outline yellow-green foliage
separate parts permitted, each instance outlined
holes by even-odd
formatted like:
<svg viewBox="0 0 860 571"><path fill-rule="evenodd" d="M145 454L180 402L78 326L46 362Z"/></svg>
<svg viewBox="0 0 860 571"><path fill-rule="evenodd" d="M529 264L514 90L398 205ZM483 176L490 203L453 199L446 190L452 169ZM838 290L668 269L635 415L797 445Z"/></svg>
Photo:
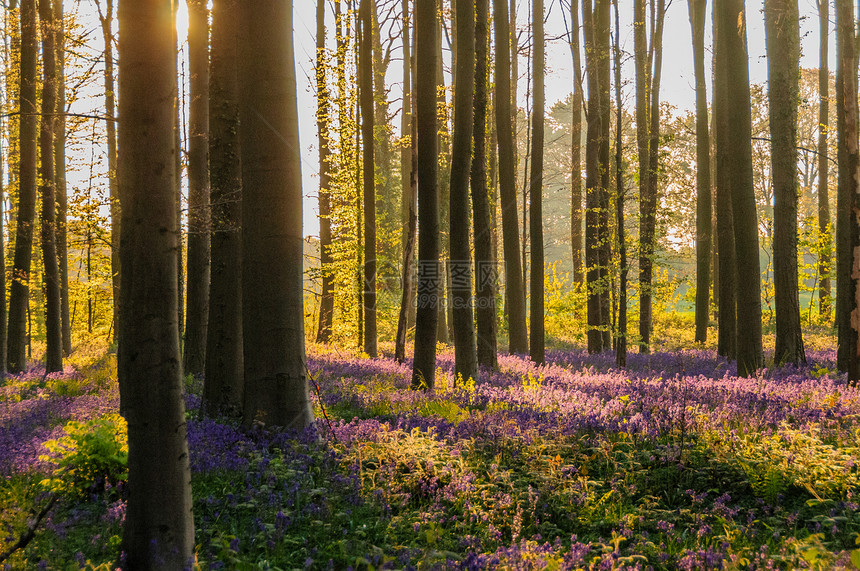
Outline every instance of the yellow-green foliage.
<svg viewBox="0 0 860 571"><path fill-rule="evenodd" d="M86 422L70 421L63 429L66 435L58 439L45 442L44 446L51 454L40 456L40 460L53 463L58 467L52 471L53 477L41 481L44 487L58 494L77 496L84 496L97 486L110 483L114 484L127 478L127 460L128 456L127 425L124 419L117 414L109 414Z"/></svg>

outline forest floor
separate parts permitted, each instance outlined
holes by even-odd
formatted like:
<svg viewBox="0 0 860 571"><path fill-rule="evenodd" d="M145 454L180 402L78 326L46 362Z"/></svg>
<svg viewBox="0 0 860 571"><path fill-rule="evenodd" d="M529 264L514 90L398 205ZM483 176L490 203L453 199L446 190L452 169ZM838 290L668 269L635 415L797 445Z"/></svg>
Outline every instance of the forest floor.
<svg viewBox="0 0 860 571"><path fill-rule="evenodd" d="M835 353L824 340L805 366L763 369L754 378L736 378L735 367L709 350L681 350L629 356L628 370L616 370L611 354L590 356L578 349L549 350L545 368L518 357L500 356L500 370L473 382L453 384L451 352L441 353L436 393L429 395L409 390L411 369L388 358L370 360L343 350L312 345L308 353L318 424L302 434L243 433L234 422L199 417L201 383L188 379L186 399L198 561L200 569L690 569L851 568L860 562L860 499L860 391L835 372ZM4 562L7 569L111 569L117 557L124 515L124 422L119 418L114 357L94 349L81 352L63 374L46 376L37 368L6 380L0 389L0 554L17 541L54 493L59 499L37 527L32 541Z"/></svg>

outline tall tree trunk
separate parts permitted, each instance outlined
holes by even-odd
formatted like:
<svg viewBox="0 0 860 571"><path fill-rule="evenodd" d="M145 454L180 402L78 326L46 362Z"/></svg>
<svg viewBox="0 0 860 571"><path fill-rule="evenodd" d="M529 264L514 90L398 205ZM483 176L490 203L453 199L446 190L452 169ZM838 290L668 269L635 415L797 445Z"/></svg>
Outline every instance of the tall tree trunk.
<svg viewBox="0 0 860 571"><path fill-rule="evenodd" d="M727 63L725 59L725 42L719 30L720 24L717 5L715 1L713 18L715 47L714 68L714 101L715 177L716 226L718 259L717 270L718 282L716 290L718 294L718 353L731 359L735 359L737 350L736 305L736 269L734 257L735 248L731 196L731 181L727 160L729 128L727 102Z"/></svg>
<svg viewBox="0 0 860 571"><path fill-rule="evenodd" d="M377 355L376 288L376 205L374 147L375 143L374 128L375 120L374 105L372 47L372 29L373 23L372 0L361 0L360 9L361 31L359 35L360 46L359 67L359 91L361 111L361 127L363 147L362 171L363 175L364 249L363 280L364 334L363 343L364 352L374 359Z"/></svg>
<svg viewBox="0 0 860 571"><path fill-rule="evenodd" d="M183 111L184 97L180 97L181 86L178 86L174 102L175 108L175 123L174 128L175 144L178 151L175 156L175 205L179 231L179 240L180 246L177 257L177 280L178 302L177 313L180 339L180 352L182 352L185 329L185 284L184 273L185 269L183 260L184 250L182 215L182 165L183 146L182 131L184 124ZM177 46L175 53L177 70L179 71L181 50L178 44L178 35L177 20L179 1L173 3L174 17L174 25L173 29L174 41Z"/></svg>
<svg viewBox="0 0 860 571"><path fill-rule="evenodd" d="M533 43L534 47L533 80L533 95L534 107L532 123L532 153L530 177L530 263L531 267L530 282L530 355L532 361L542 365L545 361L544 292L544 256L542 207L545 116L544 70L545 66L544 43L544 15L543 0L533 0Z"/></svg>
<svg viewBox="0 0 860 571"><path fill-rule="evenodd" d="M798 183L797 178L797 108L799 104L799 70L800 48L799 17L797 0L765 0L765 16L768 63L768 92L774 210L773 259L776 313L776 339L774 360L776 364L789 363L797 364L806 362L801 329L798 280L797 246Z"/></svg>
<svg viewBox="0 0 860 571"><path fill-rule="evenodd" d="M495 77L496 93L496 127L499 151L499 180L502 215L502 232L505 269L505 283L509 338L509 352L513 354L525 354L528 350L528 339L526 326L525 299L523 289L517 214L515 141L513 132L511 96L511 62L509 51L497 48L496 55ZM494 22L496 46L510 46L510 29L508 19L507 0L494 0L495 15Z"/></svg>
<svg viewBox="0 0 860 571"><path fill-rule="evenodd" d="M604 285L600 294L601 312L603 321L601 332L604 350L612 347L612 333L613 301L611 297L614 285L610 273L612 255L611 212L610 202L611 162L610 152L611 144L611 84L610 63L612 58L610 50L610 16L611 0L603 0L595 5L594 19L596 30L595 46L600 64L596 69L599 76L600 120L600 131L598 155L600 174L600 190L598 194L598 263L600 279Z"/></svg>
<svg viewBox="0 0 860 571"><path fill-rule="evenodd" d="M440 255L443 260L449 255L450 250L449 215L451 150L450 145L450 133L448 125L449 111L445 84L443 56L442 51L442 36L445 25L445 19L442 0L437 0L437 10L441 22L437 29L436 44L437 65L436 69L437 85L437 113L440 120L438 127L438 145L440 166L437 173L438 181L440 229ZM443 262L440 267L439 316L437 320L437 341L448 344L450 340L449 322L451 321L449 313L448 293L449 287L449 275L447 264Z"/></svg>
<svg viewBox="0 0 860 571"><path fill-rule="evenodd" d="M402 363L405 359L406 338L410 321L414 321L415 267L415 247L417 227L417 175L415 171L416 163L415 159L417 134L411 85L412 81L412 62L414 55L410 40L409 0L402 0L403 82L403 107L401 115L401 132L402 142L401 158L402 208L404 230L402 235L403 255L401 302L395 341L395 359Z"/></svg>
<svg viewBox="0 0 860 571"><path fill-rule="evenodd" d="M325 0L317 0L316 54L317 116L319 155L319 214L320 234L319 238L320 258L321 291L318 324L316 339L318 343L327 343L331 340L333 324L334 296L332 269L331 195L330 138L329 127L331 107L327 81L325 10L326 4Z"/></svg>
<svg viewBox="0 0 860 571"><path fill-rule="evenodd" d="M726 78L726 116L730 129L726 138L726 167L731 189L737 287L737 355L739 376L751 376L762 364L761 287L758 234L752 164L751 133L751 112L744 0L722 0L717 4L720 20L719 31L725 44Z"/></svg>
<svg viewBox="0 0 860 571"><path fill-rule="evenodd" d="M487 156L486 141L488 93L489 0L476 0L475 54L475 95L474 99L473 156L471 168L471 191L474 225L476 326L477 330L477 357L479 365L494 370L498 368L496 319L496 268L493 244L493 223L490 210L495 204L490 200L486 168Z"/></svg>
<svg viewBox="0 0 860 571"><path fill-rule="evenodd" d="M437 171L437 116L436 71L437 62L436 43L438 24L435 0L415 0L415 46L417 67L423 71L416 76L415 93L415 107L417 126L418 225L419 229L418 259L417 307L412 383L413 389L433 390L435 384L436 340L440 285L439 256L439 205Z"/></svg>
<svg viewBox="0 0 860 571"><path fill-rule="evenodd" d="M704 45L706 6L707 0L688 0L688 6L692 32L694 53L694 66L696 82L696 138L697 160L696 247L696 261L695 342L706 343L710 309L710 270L712 242L712 211L710 155L710 141L708 112L707 91L704 63L705 54Z"/></svg>
<svg viewBox="0 0 860 571"><path fill-rule="evenodd" d="M104 82L107 148L109 197L110 201L111 234L111 253L112 294L114 305L114 340L119 341L119 329L117 319L121 312L119 287L121 279L121 264L119 248L121 229L121 203L119 192L117 165L117 140L115 114L116 105L115 90L115 77L112 28L113 20L113 0L105 0L105 13L102 13L100 4L97 4L104 45L104 53L105 66L103 78Z"/></svg>
<svg viewBox="0 0 860 571"><path fill-rule="evenodd" d="M204 374L208 319L210 272L210 209L209 154L208 150L209 126L209 15L205 0L187 0L189 18L188 37L190 88L188 160L188 228L187 297L184 357L184 373L199 376Z"/></svg>
<svg viewBox="0 0 860 571"><path fill-rule="evenodd" d="M627 357L627 283L628 273L625 237L624 216L625 186L624 174L622 118L623 114L621 60L619 0L613 0L615 17L614 55L615 104L616 108L615 143L616 215L616 227L619 256L619 278L618 317L616 333L616 366L621 367L626 367Z"/></svg>
<svg viewBox="0 0 860 571"><path fill-rule="evenodd" d="M128 426L128 500L122 547L128 569L183 568L193 563L195 542L189 466L178 330L177 259L179 231L175 208L175 166L174 101L177 88L175 45L171 31L173 24L172 0L123 0L119 6L119 51L123 68L119 81L119 144L124 202L121 247L123 273L118 372Z"/></svg>
<svg viewBox="0 0 860 571"><path fill-rule="evenodd" d="M640 320L640 351L647 351L651 319L651 299L650 292L645 290L649 287L652 273L652 255L648 248L653 238L654 212L649 210L651 203L649 199L651 170L650 162L651 92L651 71L649 67L649 56L646 19L646 0L634 0L634 36L636 104L637 148L639 176L640 246L639 250ZM642 335L644 325L645 335Z"/></svg>
<svg viewBox="0 0 860 571"><path fill-rule="evenodd" d="M57 253L59 270L61 305L61 318L63 353L67 357L72 351L71 329L69 299L67 221L66 151L66 114L65 63L65 29L63 0L53 0L56 60L57 110L54 133L54 149L56 210L57 220L56 231ZM0 317L0 323L6 321ZM0 346L5 346L4 342Z"/></svg>
<svg viewBox="0 0 860 571"><path fill-rule="evenodd" d="M837 281L836 308L838 336L837 364L841 371L847 371L851 380L858 380L858 333L856 329L858 323L856 293L857 255L855 251L856 222L853 217L858 189L857 172L860 167L860 154L858 148L857 69L856 46L854 42L854 9L852 0L837 0L835 6L837 45L837 64L836 87L838 155L837 226L836 230L837 262Z"/></svg>
<svg viewBox="0 0 860 571"><path fill-rule="evenodd" d="M581 139L582 135L582 114L583 98L580 41L578 0L571 0L570 5L571 24L570 37L570 47L573 65L573 84L571 140L571 243L574 283L579 284L584 284L583 256L582 209Z"/></svg>
<svg viewBox="0 0 860 571"><path fill-rule="evenodd" d="M474 1L455 3L455 32L458 49L457 56L454 99L454 119L450 190L450 242L449 246L451 285L450 300L453 305L453 318L452 322L455 350L455 377L464 381L477 379L477 353L473 315L472 272L469 217L470 213L469 188L473 132L473 113L475 82L475 23L476 13Z"/></svg>
<svg viewBox="0 0 860 571"><path fill-rule="evenodd" d="M818 77L819 99L818 160L818 202L819 250L818 272L819 276L819 313L822 320L829 321L831 314L831 264L832 230L830 219L829 190L829 157L828 153L829 117L829 85L830 77L828 65L829 33L829 0L818 0L819 20L819 72Z"/></svg>
<svg viewBox="0 0 860 571"><path fill-rule="evenodd" d="M238 131L238 71L237 34L238 0L214 0L212 6L209 117L209 153L211 204L211 267L206 356L204 376L203 409L208 415L226 414L238 417L242 408L244 384L241 277L241 216L242 204L240 154Z"/></svg>
<svg viewBox="0 0 860 571"><path fill-rule="evenodd" d="M254 423L300 429L314 421L309 396L304 335L303 288L302 186L293 37L292 3L278 0L241 0L240 6L239 53L239 131L243 197L242 218L242 292L245 388L243 422L247 427Z"/></svg>
<svg viewBox="0 0 860 571"><path fill-rule="evenodd" d="M39 12L41 29L43 62L42 63L43 77L39 139L40 155L41 241L44 269L43 279L44 284L46 331L46 373L62 371L63 366L62 327L60 280L56 241L56 200L54 158L54 132L57 107L56 62L54 15L51 0L39 0Z"/></svg>
<svg viewBox="0 0 860 571"><path fill-rule="evenodd" d="M29 304L29 287L36 200L37 138L38 111L36 106L37 66L37 29L35 0L22 0L20 5L21 23L20 72L19 105L20 112L19 143L19 197L16 221L15 243L9 304L8 347L8 368L11 373L20 373L26 368L27 330L27 315Z"/></svg>

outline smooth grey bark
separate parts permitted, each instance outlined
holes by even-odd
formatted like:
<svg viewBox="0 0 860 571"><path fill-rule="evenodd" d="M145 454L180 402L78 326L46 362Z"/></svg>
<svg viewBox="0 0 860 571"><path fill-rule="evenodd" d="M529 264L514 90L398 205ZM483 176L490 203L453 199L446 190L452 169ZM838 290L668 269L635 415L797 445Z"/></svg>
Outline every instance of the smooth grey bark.
<svg viewBox="0 0 860 571"><path fill-rule="evenodd" d="M65 52L66 43L63 0L53 0L53 9L56 58L57 110L54 132L54 180L56 199L56 237L60 284L62 340L64 357L72 353L72 347L69 296L68 263L67 214L68 208L66 170L66 123ZM0 348L6 344L0 340ZM0 318L0 323L4 323L6 319Z"/></svg>
<svg viewBox="0 0 860 571"><path fill-rule="evenodd" d="M42 84L39 144L40 150L40 181L39 192L41 200L40 224L41 228L41 244L43 263L43 291L45 299L45 321L46 343L45 365L47 373L63 371L63 351L60 274L57 253L56 225L56 196L54 154L54 137L57 109L56 59L54 20L54 13L51 0L39 0L39 14L42 43L42 62L43 80Z"/></svg>
<svg viewBox="0 0 860 571"><path fill-rule="evenodd" d="M533 105L530 186L529 234L530 240L530 264L531 268L529 293L530 325L530 359L537 364L545 364L544 283L544 252L543 229L543 175L545 120L545 88L544 84L545 58L544 15L543 0L533 0L533 11L532 15L534 55L533 72Z"/></svg>
<svg viewBox="0 0 860 571"><path fill-rule="evenodd" d="M363 185L364 254L363 273L363 350L372 358L377 357L376 258L376 166L374 160L375 135L374 131L375 119L373 79L372 42L373 16L372 0L361 0L359 11L361 30L359 34L359 96L361 111L362 167Z"/></svg>
<svg viewBox="0 0 860 571"><path fill-rule="evenodd" d="M205 0L187 0L188 14L189 85L190 103L189 107L188 168L188 230L187 275L184 347L183 355L184 373L202 377L204 371L208 321L211 240L210 233L210 195L208 139L209 135L209 13Z"/></svg>
<svg viewBox="0 0 860 571"><path fill-rule="evenodd" d="M415 105L417 133L418 229L418 266L416 326L412 381L412 388L432 391L435 383L436 339L440 289L439 246L439 214L437 146L438 142L437 119L436 67L438 63L436 49L438 21L435 0L415 0L415 47L417 68L423 71L416 74L415 91Z"/></svg>
<svg viewBox="0 0 860 571"><path fill-rule="evenodd" d="M453 305L452 326L455 349L455 379L464 381L477 380L478 363L473 312L472 282L473 270L471 258L469 182L472 156L475 78L475 25L476 13L474 1L456 2L454 22L457 47L457 59L455 71L454 114L449 204L449 218L450 230L449 253L450 259L449 270L451 277L450 300Z"/></svg>
<svg viewBox="0 0 860 571"><path fill-rule="evenodd" d="M243 422L246 427L257 424L302 430L315 420L309 396L304 336L301 153L298 129L297 88L292 29L292 3L278 0L240 0L239 5L239 137L241 152L242 191L242 290L244 373L245 380Z"/></svg>
<svg viewBox="0 0 860 571"><path fill-rule="evenodd" d="M238 11L237 0L214 0L212 5L209 118L209 146L211 221L211 265L209 297L209 308L202 408L210 416L222 415L239 416L242 409L244 385L241 278L241 211L242 207L240 149L238 135L238 78L237 27Z"/></svg>
<svg viewBox="0 0 860 571"><path fill-rule="evenodd" d="M175 207L175 171L174 100L177 86L171 0L121 0L119 7L119 53L123 65L119 79L119 147L123 195L121 251L122 272L118 372L128 430L128 501L122 544L128 569L181 569L194 563L194 529L178 328L177 259L180 232Z"/></svg>
<svg viewBox="0 0 860 571"><path fill-rule="evenodd" d="M709 119L708 114L707 90L704 63L705 59L704 38L707 0L687 0L693 40L694 58L694 72L696 80L696 146L697 150L696 173L697 192L696 207L696 261L695 342L706 343L710 311L712 228L712 210Z"/></svg>
<svg viewBox="0 0 860 571"><path fill-rule="evenodd" d="M764 4L768 69L768 91L771 150L771 168L774 198L773 260L774 272L776 336L774 360L776 364L791 363L806 363L800 317L797 248L798 185L797 172L797 109L799 104L800 44L798 0L766 0Z"/></svg>
<svg viewBox="0 0 860 571"><path fill-rule="evenodd" d="M499 182L502 217L502 236L505 273L506 311L508 318L509 352L513 354L525 354L528 350L524 289L520 256L516 188L516 157L512 117L511 68L510 53L505 49L497 49L495 60L495 107L499 160ZM494 0L495 46L508 46L511 42L507 0Z"/></svg>
<svg viewBox="0 0 860 571"><path fill-rule="evenodd" d="M8 372L19 373L26 369L27 331L30 275L37 188L37 134L38 116L36 91L37 83L37 29L35 0L22 0L20 4L21 32L20 48L19 127L19 199L17 213L12 278L10 287L7 356Z"/></svg>
<svg viewBox="0 0 860 571"><path fill-rule="evenodd" d="M570 35L570 48L572 56L573 70L571 145L571 243L573 275L575 284L584 284L583 253L583 230L582 161L581 150L583 97L579 21L579 5L578 0L571 0L570 5L571 26Z"/></svg>

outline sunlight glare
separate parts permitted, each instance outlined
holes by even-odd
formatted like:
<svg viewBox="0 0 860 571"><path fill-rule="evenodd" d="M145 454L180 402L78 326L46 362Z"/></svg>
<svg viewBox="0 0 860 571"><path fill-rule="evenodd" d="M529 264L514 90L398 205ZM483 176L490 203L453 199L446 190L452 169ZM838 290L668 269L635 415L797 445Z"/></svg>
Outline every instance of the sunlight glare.
<svg viewBox="0 0 860 571"><path fill-rule="evenodd" d="M176 17L176 26L178 43L181 45L187 38L188 28L188 14L186 2L179 2Z"/></svg>

